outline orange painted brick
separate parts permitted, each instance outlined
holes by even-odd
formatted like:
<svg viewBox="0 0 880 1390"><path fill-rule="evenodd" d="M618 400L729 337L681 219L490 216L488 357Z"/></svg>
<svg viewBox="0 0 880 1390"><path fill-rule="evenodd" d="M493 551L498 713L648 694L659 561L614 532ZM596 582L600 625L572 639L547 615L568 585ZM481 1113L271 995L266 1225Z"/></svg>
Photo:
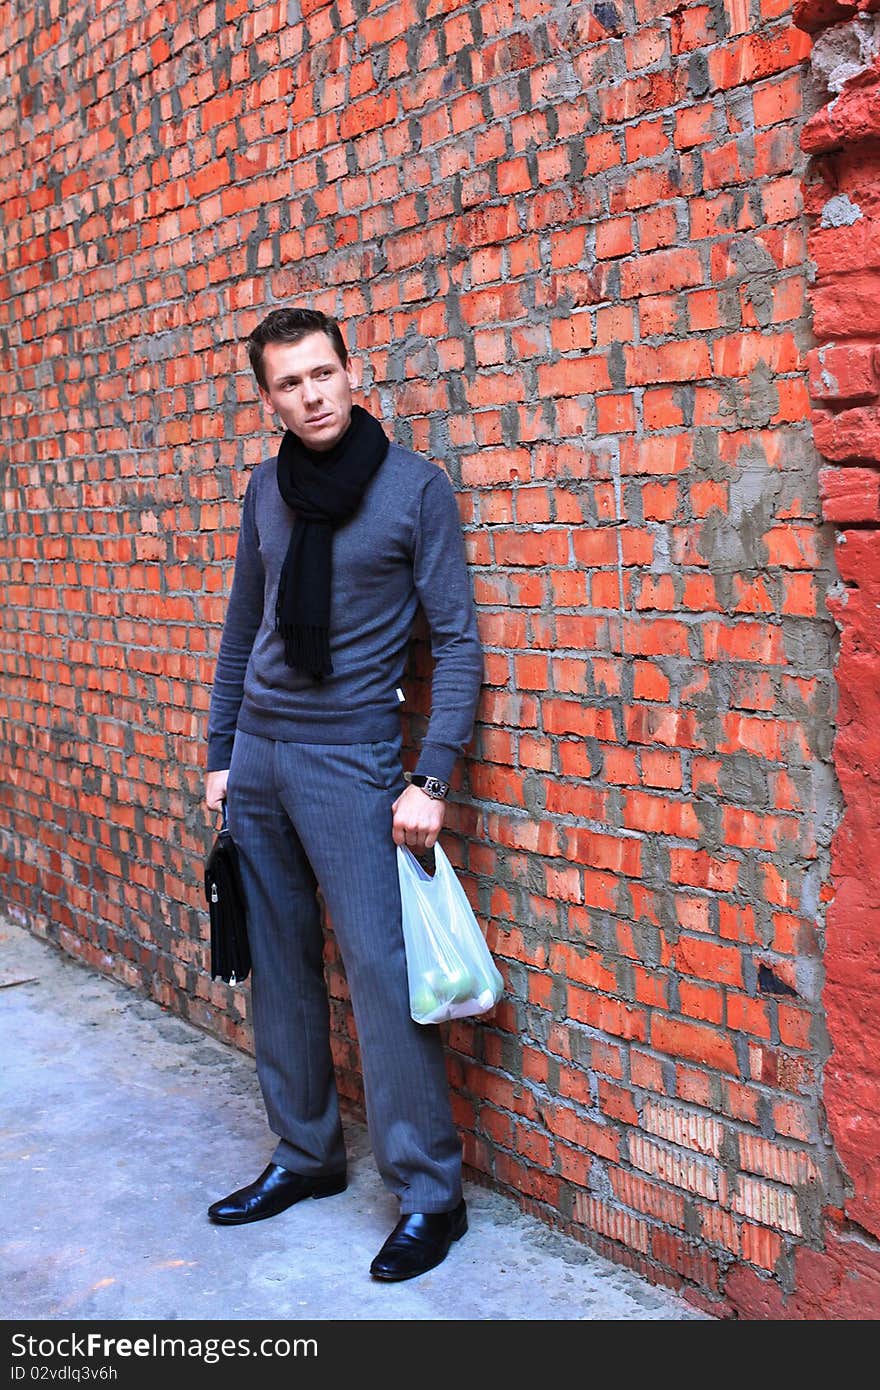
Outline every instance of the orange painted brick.
<svg viewBox="0 0 880 1390"><path fill-rule="evenodd" d="M650 1182L639 1174L611 1166L608 1170L609 1179L616 1198L625 1206L673 1226L683 1228L685 1224L685 1198L678 1192L656 1182Z"/></svg>
<svg viewBox="0 0 880 1390"><path fill-rule="evenodd" d="M624 135L627 162L631 163L643 159L649 159L662 154L667 150L669 143L662 118L655 118L626 126Z"/></svg>
<svg viewBox="0 0 880 1390"><path fill-rule="evenodd" d="M633 750L611 748L604 752L604 778L608 784L633 785L638 781L638 769L636 755Z"/></svg>
<svg viewBox="0 0 880 1390"><path fill-rule="evenodd" d="M810 1138L810 1122L807 1104L787 1098L776 1103L773 1108L773 1121L776 1134L785 1137L808 1142Z"/></svg>
<svg viewBox="0 0 880 1390"><path fill-rule="evenodd" d="M591 347L593 343L593 324L592 317L588 312L583 311L566 316L561 319L554 319L551 325L551 344L556 351L565 353Z"/></svg>
<svg viewBox="0 0 880 1390"><path fill-rule="evenodd" d="M619 1159L619 1137L614 1127L601 1125L569 1106L543 1106L542 1118L549 1130L570 1143L611 1161Z"/></svg>
<svg viewBox="0 0 880 1390"><path fill-rule="evenodd" d="M648 296L643 296L639 299L638 320L640 336L645 339L668 337L674 334L680 319L680 304L679 295L672 293L660 293Z"/></svg>
<svg viewBox="0 0 880 1390"><path fill-rule="evenodd" d="M556 943L551 947L548 965L552 972L606 993L615 993L617 983L614 973L604 965L598 952L585 952L562 943Z"/></svg>
<svg viewBox="0 0 880 1390"><path fill-rule="evenodd" d="M571 1099L588 1108L592 1108L593 1098L589 1077L583 1071L566 1066L559 1068L558 1085L558 1094L565 1099Z"/></svg>
<svg viewBox="0 0 880 1390"><path fill-rule="evenodd" d="M623 296L644 295L703 284L704 273L698 253L693 249L677 249L661 250L627 261L622 270L621 281Z"/></svg>
<svg viewBox="0 0 880 1390"><path fill-rule="evenodd" d="M659 668L648 662L636 662L634 668L635 674L633 691L635 698L647 700L665 701L669 699L669 681L665 674Z"/></svg>

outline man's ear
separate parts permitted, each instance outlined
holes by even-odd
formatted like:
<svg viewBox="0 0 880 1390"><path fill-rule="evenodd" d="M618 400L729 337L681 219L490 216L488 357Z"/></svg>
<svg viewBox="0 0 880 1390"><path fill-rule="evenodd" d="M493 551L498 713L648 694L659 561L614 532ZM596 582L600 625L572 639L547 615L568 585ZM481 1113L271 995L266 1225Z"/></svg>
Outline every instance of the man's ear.
<svg viewBox="0 0 880 1390"><path fill-rule="evenodd" d="M346 366L346 373L352 390L358 390L361 384L361 365L359 359L349 356Z"/></svg>
<svg viewBox="0 0 880 1390"><path fill-rule="evenodd" d="M267 391L262 387L258 387L259 394L266 410L273 415L275 414L275 407Z"/></svg>

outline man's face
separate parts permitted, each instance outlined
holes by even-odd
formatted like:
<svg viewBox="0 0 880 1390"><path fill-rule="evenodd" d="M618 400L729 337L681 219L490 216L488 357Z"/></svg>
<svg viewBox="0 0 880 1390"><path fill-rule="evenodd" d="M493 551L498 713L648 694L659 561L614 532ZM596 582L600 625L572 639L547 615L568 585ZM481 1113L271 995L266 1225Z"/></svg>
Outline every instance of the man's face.
<svg viewBox="0 0 880 1390"><path fill-rule="evenodd" d="M350 422L352 410L352 392L355 382L351 366L343 367L330 338L318 330L295 343L267 343L264 349L263 364L268 389L259 388L265 405L276 412L285 426L295 434L307 448L318 451L329 450L344 434Z"/></svg>

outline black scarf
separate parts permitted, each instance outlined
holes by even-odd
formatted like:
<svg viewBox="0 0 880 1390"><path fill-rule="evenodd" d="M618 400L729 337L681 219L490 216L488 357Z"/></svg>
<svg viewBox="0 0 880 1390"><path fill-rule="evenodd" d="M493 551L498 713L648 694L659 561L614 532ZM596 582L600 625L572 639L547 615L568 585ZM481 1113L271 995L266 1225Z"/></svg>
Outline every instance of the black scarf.
<svg viewBox="0 0 880 1390"><path fill-rule="evenodd" d="M311 675L317 681L332 673L329 645L333 530L356 513L367 485L385 458L390 443L378 421L360 406L353 405L350 425L337 443L327 452L310 451L290 429L283 435L277 458L277 481L282 498L296 514L287 553L280 576L276 607L276 629L284 639L286 664Z"/></svg>

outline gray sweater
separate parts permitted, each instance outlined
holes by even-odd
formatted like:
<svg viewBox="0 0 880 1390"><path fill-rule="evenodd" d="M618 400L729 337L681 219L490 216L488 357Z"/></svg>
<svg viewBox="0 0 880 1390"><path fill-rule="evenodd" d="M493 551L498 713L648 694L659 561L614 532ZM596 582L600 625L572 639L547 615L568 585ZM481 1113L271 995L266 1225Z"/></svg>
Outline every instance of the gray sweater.
<svg viewBox="0 0 880 1390"><path fill-rule="evenodd" d="M385 459L368 484L359 511L334 533L330 647L333 672L320 683L284 664L282 640L275 631L275 597L295 515L279 495L274 455L254 467L244 496L232 587L218 657L208 719L208 771L228 768L236 729L278 740L331 744L382 741L396 736L400 729L400 687L412 626L420 602L428 620L434 664L430 720L415 771L448 780L454 764L470 738L482 676L482 656L455 495L445 472L422 457L392 443Z"/></svg>

